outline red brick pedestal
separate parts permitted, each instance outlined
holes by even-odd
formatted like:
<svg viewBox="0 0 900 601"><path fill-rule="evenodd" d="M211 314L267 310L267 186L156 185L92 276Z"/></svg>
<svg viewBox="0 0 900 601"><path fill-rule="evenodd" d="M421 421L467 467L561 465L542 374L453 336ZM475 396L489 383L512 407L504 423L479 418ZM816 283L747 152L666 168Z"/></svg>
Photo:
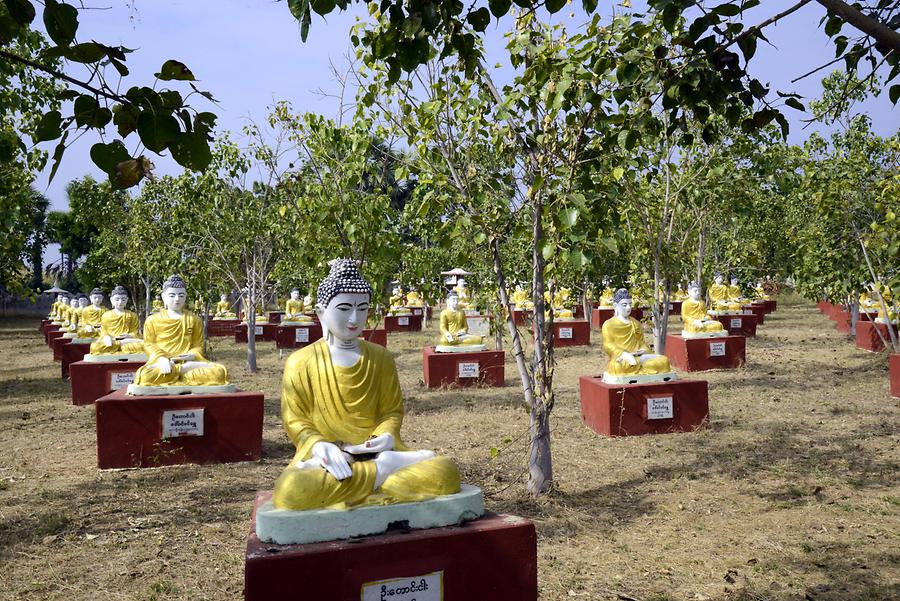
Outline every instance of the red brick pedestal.
<svg viewBox="0 0 900 601"><path fill-rule="evenodd" d="M73 405L88 405L111 392L127 387L128 384L133 383L135 373L145 363L141 361L95 362L86 362L82 360L69 364L69 373Z"/></svg>
<svg viewBox="0 0 900 601"><path fill-rule="evenodd" d="M709 415L707 382L698 380L681 380L636 384L607 384L598 377L582 376L579 380L582 419L586 425L597 433L609 436L625 436L693 431L704 425Z"/></svg>
<svg viewBox="0 0 900 601"><path fill-rule="evenodd" d="M255 533L255 512L257 507L271 497L271 492L259 492L256 497L246 551L244 597L245 601L271 601L277 599L356 601L372 599L440 599L444 601L537 601L536 533L533 523L521 517L490 513L463 525L419 530L391 532L354 539L295 545L277 545L260 542ZM413 582L420 584L424 576L433 585L416 595L363 597L366 585L380 592L382 581L394 581L397 586Z"/></svg>
<svg viewBox="0 0 900 601"><path fill-rule="evenodd" d="M47 332L46 342L52 351L53 345L53 341L57 338L62 337L66 332L60 329L49 329Z"/></svg>
<svg viewBox="0 0 900 601"><path fill-rule="evenodd" d="M387 331L382 328L375 328L373 329L364 329L362 338L367 341L387 348Z"/></svg>
<svg viewBox="0 0 900 601"><path fill-rule="evenodd" d="M277 338L277 331L280 326L278 324L266 323L268 324L256 325L255 328L256 335L255 337L256 341L264 341L275 342ZM244 344L248 343L248 327L246 323L239 323L234 329L235 343Z"/></svg>
<svg viewBox="0 0 900 601"><path fill-rule="evenodd" d="M900 354L894 353L889 355L889 371L890 393L893 397L900 398Z"/></svg>
<svg viewBox="0 0 900 601"><path fill-rule="evenodd" d="M819 301L816 305L818 310L823 314L827 314L830 310L831 303L824 301Z"/></svg>
<svg viewBox="0 0 900 601"><path fill-rule="evenodd" d="M836 309L833 313L833 318L836 323L837 330L843 333L849 333L851 328L851 316L850 312L842 309Z"/></svg>
<svg viewBox="0 0 900 601"><path fill-rule="evenodd" d="M395 316L385 316L384 321L384 328L388 333L393 332L416 332L421 331L423 316L419 315Z"/></svg>
<svg viewBox="0 0 900 601"><path fill-rule="evenodd" d="M65 379L69 377L69 367L73 362L81 361L88 352L89 354L91 343L70 343L62 345L61 370L61 377Z"/></svg>
<svg viewBox="0 0 900 601"><path fill-rule="evenodd" d="M755 315L757 320L757 326L764 324L764 320L766 313L766 309L764 303L758 303L756 304L743 305L742 309L745 313L748 311Z"/></svg>
<svg viewBox="0 0 900 601"><path fill-rule="evenodd" d="M525 326L530 318L532 312L527 310L521 310L513 309L512 313L513 321L516 326Z"/></svg>
<svg viewBox="0 0 900 601"><path fill-rule="evenodd" d="M280 324L285 311L273 311L268 313L267 315L269 323L276 324Z"/></svg>
<svg viewBox="0 0 900 601"><path fill-rule="evenodd" d="M423 359L424 381L427 387L432 388L454 384L461 386L480 384L498 387L503 386L505 375L505 351L489 350L470 352L444 353L436 353L433 346L423 347Z"/></svg>
<svg viewBox="0 0 900 601"><path fill-rule="evenodd" d="M129 396L122 389L96 400L96 418L98 467L102 469L136 467L151 467L189 463L205 464L255 460L260 458L264 399L261 392L240 392L210 395L198 394L163 396ZM163 439L164 412L188 412L202 409L202 435L187 435Z"/></svg>
<svg viewBox="0 0 900 601"><path fill-rule="evenodd" d="M281 325L277 327L275 340L277 349L291 349L304 347L322 338L323 332L321 325L317 323L311 323L308 325Z"/></svg>
<svg viewBox="0 0 900 601"><path fill-rule="evenodd" d="M235 327L241 323L239 319L235 318L236 319L209 319L207 326L207 335L211 337L229 337L234 335Z"/></svg>
<svg viewBox="0 0 900 601"><path fill-rule="evenodd" d="M591 326L598 328L602 328L603 323L614 315L614 310L611 308L594 308L592 311ZM633 308L631 312L630 316L639 321L643 319L644 313L642 308Z"/></svg>
<svg viewBox="0 0 900 601"><path fill-rule="evenodd" d="M743 366L746 361L746 339L742 336L686 339L678 335L669 334L666 338L666 355L669 359L671 365L677 369L688 372L727 368L737 368Z"/></svg>
<svg viewBox="0 0 900 601"><path fill-rule="evenodd" d="M890 345L890 336L887 325L873 322L859 320L856 325L856 348L872 352L882 352L885 348L885 342ZM897 326L892 326L893 331L897 334ZM881 337L885 338L883 342Z"/></svg>
<svg viewBox="0 0 900 601"><path fill-rule="evenodd" d="M53 352L53 361L62 361L62 351L63 345L70 344L72 339L70 338L64 338L63 335L67 332L61 332L60 335L53 338L50 343L51 348Z"/></svg>
<svg viewBox="0 0 900 601"><path fill-rule="evenodd" d="M39 331L45 338L46 340L46 332L48 328L52 322L48 319L42 319L39 327Z"/></svg>
<svg viewBox="0 0 900 601"><path fill-rule="evenodd" d="M766 314L773 313L777 310L777 300L766 300L764 303Z"/></svg>
<svg viewBox="0 0 900 601"><path fill-rule="evenodd" d="M731 335L750 337L756 337L757 320L756 315L750 314L738 314L736 315L719 315L715 317Z"/></svg>
<svg viewBox="0 0 900 601"><path fill-rule="evenodd" d="M553 326L555 335L554 342L554 347L561 347L585 345L590 345L590 324L585 320L573 320L571 321L554 321Z"/></svg>

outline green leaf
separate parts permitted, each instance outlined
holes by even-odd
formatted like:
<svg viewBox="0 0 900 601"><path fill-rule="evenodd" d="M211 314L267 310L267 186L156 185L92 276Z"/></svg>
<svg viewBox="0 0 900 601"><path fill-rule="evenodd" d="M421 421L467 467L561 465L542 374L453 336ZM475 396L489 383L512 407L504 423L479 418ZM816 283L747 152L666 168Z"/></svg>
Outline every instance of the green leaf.
<svg viewBox="0 0 900 601"><path fill-rule="evenodd" d="M178 164L194 171L204 171L208 166L212 159L212 155L206 134L195 131L191 133L182 132L177 135L175 141L170 144L169 147L173 157Z"/></svg>
<svg viewBox="0 0 900 601"><path fill-rule="evenodd" d="M575 250L570 252L569 257L569 262L577 269L582 269L589 264L589 260L583 252L579 250Z"/></svg>
<svg viewBox="0 0 900 601"><path fill-rule="evenodd" d="M130 156L123 143L119 140L115 140L109 144L101 143L97 143L92 146L90 152L90 157L96 166L111 176L115 174L116 165L120 162L130 159Z"/></svg>
<svg viewBox="0 0 900 601"><path fill-rule="evenodd" d="M12 161L15 156L17 148L19 144L19 137L10 132L4 132L0 131L0 163Z"/></svg>
<svg viewBox="0 0 900 601"><path fill-rule="evenodd" d="M735 4L731 3L726 3L715 7L711 11L712 13L717 14L721 16L730 17L737 16L742 11L741 7Z"/></svg>
<svg viewBox="0 0 900 601"><path fill-rule="evenodd" d="M744 56L745 62L749 61L755 54L757 47L757 34L754 33L742 38L738 41L738 45L741 51Z"/></svg>
<svg viewBox="0 0 900 601"><path fill-rule="evenodd" d="M765 87L756 79L752 79L749 84L749 89L752 95L756 98L760 99L764 98L767 94L769 90Z"/></svg>
<svg viewBox="0 0 900 601"><path fill-rule="evenodd" d="M573 227L577 221L579 212L577 208L564 208L559 211L558 215L558 219L562 229L567 229Z"/></svg>
<svg viewBox="0 0 900 601"><path fill-rule="evenodd" d="M75 7L65 3L60 3L55 0L46 0L43 15L43 21L47 32L51 39L59 46L68 46L74 40L78 27L78 12Z"/></svg>
<svg viewBox="0 0 900 601"><path fill-rule="evenodd" d="M28 0L3 0L11 17L19 24L23 26L28 25L34 20L36 13L32 3Z"/></svg>
<svg viewBox="0 0 900 601"><path fill-rule="evenodd" d="M143 156L136 159L130 158L117 164L114 172L110 177L114 187L122 189L129 188L138 184L149 172L149 168L152 164Z"/></svg>
<svg viewBox="0 0 900 601"><path fill-rule="evenodd" d="M805 107L800 101L792 97L790 97L785 100L785 104L793 108L802 112L805 112Z"/></svg>
<svg viewBox="0 0 900 601"><path fill-rule="evenodd" d="M545 4L545 8L552 14L557 12L563 8L566 4L566 0L546 0Z"/></svg>
<svg viewBox="0 0 900 601"><path fill-rule="evenodd" d="M93 122L95 114L100 108L97 100L93 95L85 94L80 96L75 100L74 107L74 113L76 124L81 127L88 126Z"/></svg>
<svg viewBox="0 0 900 601"><path fill-rule="evenodd" d="M33 137L35 142L39 142L53 140L59 138L62 134L61 126L62 120L61 112L54 110L43 115L37 127Z"/></svg>
<svg viewBox="0 0 900 601"><path fill-rule="evenodd" d="M98 62L106 56L106 50L103 45L93 42L75 44L67 49L64 56L74 62L82 63L86 64Z"/></svg>
<svg viewBox="0 0 900 601"><path fill-rule="evenodd" d="M495 458L500 455L501 452L499 448L495 447L491 447L490 450L490 455L492 459Z"/></svg>
<svg viewBox="0 0 900 601"><path fill-rule="evenodd" d="M618 180L622 178L624 174L624 168L622 167L615 167L612 171L612 175L614 179Z"/></svg>
<svg viewBox="0 0 900 601"><path fill-rule="evenodd" d="M491 13L498 19L506 15L509 11L511 7L511 0L489 0L488 4Z"/></svg>
<svg viewBox="0 0 900 601"><path fill-rule="evenodd" d="M195 81L195 77L189 68L183 63L176 60L170 59L165 61L158 73L155 73L155 77L164 81L176 80L181 81Z"/></svg>
<svg viewBox="0 0 900 601"><path fill-rule="evenodd" d="M146 109L138 116L137 130L140 137L147 149L158 153L164 150L170 143L174 141L179 134L180 130L177 120L171 114L157 114Z"/></svg>
<svg viewBox="0 0 900 601"><path fill-rule="evenodd" d="M314 12L318 14L323 16L329 14L335 7L335 0L311 0L311 7Z"/></svg>
<svg viewBox="0 0 900 601"><path fill-rule="evenodd" d="M482 32L485 31L490 22L490 13L488 9L484 7L482 7L468 14L467 19L468 23L478 32Z"/></svg>
<svg viewBox="0 0 900 601"><path fill-rule="evenodd" d="M582 0L582 4L584 12L588 14L593 13L596 9L599 0Z"/></svg>
<svg viewBox="0 0 900 601"><path fill-rule="evenodd" d="M889 98L892 103L896 105L900 97L900 84L895 84L890 87L889 92Z"/></svg>
<svg viewBox="0 0 900 601"><path fill-rule="evenodd" d="M827 21L824 30L827 36L831 37L838 33L841 29L843 25L843 20L836 16L830 16Z"/></svg>
<svg viewBox="0 0 900 601"><path fill-rule="evenodd" d="M542 255L545 261L550 259L553 255L557 245L548 242L543 245L542 250Z"/></svg>
<svg viewBox="0 0 900 601"><path fill-rule="evenodd" d="M114 113L113 122L117 127L120 136L125 137L137 129L137 123L140 113L140 109L133 105L125 105L119 104L114 107L113 112Z"/></svg>
<svg viewBox="0 0 900 601"><path fill-rule="evenodd" d="M308 9L309 4L309 0L288 0L288 7L295 19L299 21L301 20Z"/></svg>
<svg viewBox="0 0 900 601"><path fill-rule="evenodd" d="M69 133L70 132L66 131L57 145L52 156L52 166L48 178L48 183L52 182L57 172L66 148L65 143Z"/></svg>

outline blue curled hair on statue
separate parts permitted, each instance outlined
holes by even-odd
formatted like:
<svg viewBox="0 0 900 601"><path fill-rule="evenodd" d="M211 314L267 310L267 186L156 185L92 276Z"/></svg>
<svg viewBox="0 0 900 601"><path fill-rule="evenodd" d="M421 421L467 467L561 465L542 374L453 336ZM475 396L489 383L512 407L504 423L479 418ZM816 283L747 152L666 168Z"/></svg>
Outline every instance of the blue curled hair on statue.
<svg viewBox="0 0 900 601"><path fill-rule="evenodd" d="M613 298L613 303L616 304L625 299L632 299L632 295L631 295L630 291L624 288L620 288L615 291Z"/></svg>

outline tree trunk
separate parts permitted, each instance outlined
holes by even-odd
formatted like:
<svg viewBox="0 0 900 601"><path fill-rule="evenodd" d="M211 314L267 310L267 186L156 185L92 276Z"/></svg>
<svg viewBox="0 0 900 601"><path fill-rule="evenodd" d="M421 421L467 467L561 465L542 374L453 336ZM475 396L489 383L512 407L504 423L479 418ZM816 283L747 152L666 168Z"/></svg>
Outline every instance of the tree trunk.
<svg viewBox="0 0 900 601"><path fill-rule="evenodd" d="M507 310L507 328L512 340L513 352L522 386L526 405L530 408L534 406L534 393L532 375L528 368L520 336L514 321L506 289L505 274L503 270L500 257L499 240L494 239L491 246L493 267L498 284L501 303Z"/></svg>
<svg viewBox="0 0 900 601"><path fill-rule="evenodd" d="M246 317L247 327L247 366L250 373L257 373L257 361L255 331L255 313L256 301L255 294L251 286L245 306L244 311Z"/></svg>
<svg viewBox="0 0 900 601"><path fill-rule="evenodd" d="M696 267L696 282L702 286L703 266L705 257L706 233L706 228L704 224L700 228Z"/></svg>
<svg viewBox="0 0 900 601"><path fill-rule="evenodd" d="M145 276L143 279L143 282L145 290L145 301L143 315L144 313L144 322L149 316L150 309L151 303L151 280L149 276Z"/></svg>
<svg viewBox="0 0 900 601"><path fill-rule="evenodd" d="M859 304L854 295L851 295L849 301L848 305L850 309L850 315L851 319L850 328L850 334L855 337L856 333L857 325L860 315Z"/></svg>

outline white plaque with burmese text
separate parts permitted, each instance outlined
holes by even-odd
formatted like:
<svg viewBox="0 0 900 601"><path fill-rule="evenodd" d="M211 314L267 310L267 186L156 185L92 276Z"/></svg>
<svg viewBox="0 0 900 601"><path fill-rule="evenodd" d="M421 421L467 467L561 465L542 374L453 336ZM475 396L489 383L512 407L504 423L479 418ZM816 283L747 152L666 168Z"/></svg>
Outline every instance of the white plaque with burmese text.
<svg viewBox="0 0 900 601"><path fill-rule="evenodd" d="M726 354L726 343L722 341L718 342L710 342L709 347L709 357L724 357Z"/></svg>
<svg viewBox="0 0 900 601"><path fill-rule="evenodd" d="M480 371L480 367L478 362L460 362L458 365L458 378L475 378L479 377Z"/></svg>
<svg viewBox="0 0 900 601"><path fill-rule="evenodd" d="M255 336L262 336L264 330L263 326L255 326L254 328Z"/></svg>
<svg viewBox="0 0 900 601"><path fill-rule="evenodd" d="M730 324L729 328L732 329L740 329L742 326L742 319L740 318L731 318L730 320Z"/></svg>
<svg viewBox="0 0 900 601"><path fill-rule="evenodd" d="M443 571L437 571L422 576L406 577L376 581L363 584L361 592L361 601L443 601Z"/></svg>
<svg viewBox="0 0 900 601"><path fill-rule="evenodd" d="M183 409L179 410L163 411L162 416L162 439L190 436L204 436L204 408L197 408L195 409Z"/></svg>
<svg viewBox="0 0 900 601"><path fill-rule="evenodd" d="M573 327L559 327L559 335L560 339L573 339Z"/></svg>
<svg viewBox="0 0 900 601"><path fill-rule="evenodd" d="M309 342L309 328L304 327L300 327L295 330L295 342L304 343Z"/></svg>
<svg viewBox="0 0 900 601"><path fill-rule="evenodd" d="M664 396L660 397L647 397L647 415L648 419L672 419L674 415L673 412L673 396Z"/></svg>
<svg viewBox="0 0 900 601"><path fill-rule="evenodd" d="M133 384L136 375L136 371L129 371L127 372L109 372L109 390L114 391L126 387L130 384Z"/></svg>
<svg viewBox="0 0 900 601"><path fill-rule="evenodd" d="M753 311L751 310L744 310L741 312L745 315L752 315L753 313Z"/></svg>
<svg viewBox="0 0 900 601"><path fill-rule="evenodd" d="M398 317L398 325L405 326L409 325L409 317Z"/></svg>

